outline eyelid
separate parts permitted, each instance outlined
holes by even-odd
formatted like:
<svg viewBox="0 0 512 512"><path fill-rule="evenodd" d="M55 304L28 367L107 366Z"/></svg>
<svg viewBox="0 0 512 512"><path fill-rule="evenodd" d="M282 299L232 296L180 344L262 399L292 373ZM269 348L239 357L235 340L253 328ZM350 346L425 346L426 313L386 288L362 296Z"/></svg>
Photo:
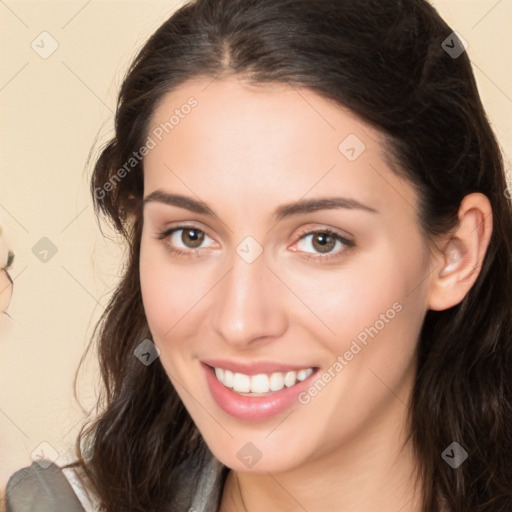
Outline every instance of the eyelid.
<svg viewBox="0 0 512 512"><path fill-rule="evenodd" d="M164 233L168 233L182 229L196 229L204 233L212 238L208 233L209 229L202 224L198 222L194 221L178 221L178 222L167 224L162 228L157 228L158 232L163 234Z"/></svg>
<svg viewBox="0 0 512 512"><path fill-rule="evenodd" d="M215 241L213 237L208 234L208 230L204 229L203 227L199 226L192 222L188 223L179 223L175 225L172 225L158 231L157 238L162 240L171 236L178 231L184 231L188 229L194 229L199 231L212 240ZM189 249L190 252L196 251L201 249Z"/></svg>
<svg viewBox="0 0 512 512"><path fill-rule="evenodd" d="M319 225L317 224L315 228L310 225L306 227L300 228L299 232L297 236L297 241L306 235L317 233L330 233L349 243L354 243L352 235L339 229L324 225Z"/></svg>

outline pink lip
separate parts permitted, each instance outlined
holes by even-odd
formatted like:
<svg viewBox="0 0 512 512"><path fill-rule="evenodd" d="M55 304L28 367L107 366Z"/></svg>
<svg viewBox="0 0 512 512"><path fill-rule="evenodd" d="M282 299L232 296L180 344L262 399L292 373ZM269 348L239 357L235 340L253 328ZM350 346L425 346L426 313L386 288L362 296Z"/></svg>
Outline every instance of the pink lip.
<svg viewBox="0 0 512 512"><path fill-rule="evenodd" d="M301 369L316 368L312 365L305 364L301 366L288 365L265 361L240 362L216 359L210 359L201 361L203 363L209 366L225 369L234 373L238 372L248 375L267 374L271 374L275 372L281 372L285 373L291 371L297 371Z"/></svg>
<svg viewBox="0 0 512 512"><path fill-rule="evenodd" d="M284 388L269 395L259 397L243 396L236 393L222 384L216 377L213 368L204 363L200 363L205 372L207 383L213 398L219 407L228 414L238 419L248 421L263 421L272 417L284 411L293 405L297 400L298 395L305 390L316 376L318 372L318 368L306 379L289 388ZM259 373L255 371L250 375ZM218 367L224 367L220 363ZM261 373L268 373L261 371L257 370Z"/></svg>

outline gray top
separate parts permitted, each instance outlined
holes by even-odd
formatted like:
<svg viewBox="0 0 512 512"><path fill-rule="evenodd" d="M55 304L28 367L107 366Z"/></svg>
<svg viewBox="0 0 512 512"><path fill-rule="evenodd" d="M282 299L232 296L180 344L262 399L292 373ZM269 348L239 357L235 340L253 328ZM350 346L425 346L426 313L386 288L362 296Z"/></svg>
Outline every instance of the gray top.
<svg viewBox="0 0 512 512"><path fill-rule="evenodd" d="M59 467L47 461L40 461L35 462L30 466L19 470L11 476L7 484L6 493L6 512L85 512L71 486Z"/></svg>
<svg viewBox="0 0 512 512"><path fill-rule="evenodd" d="M67 478L60 467L48 461L38 461L27 467L20 469L10 477L6 490L6 512L96 512L98 508L85 508L84 503L80 501ZM207 465L199 474L197 479L197 465L192 461L186 461L179 471L179 489L169 505L168 510L174 512L216 512L223 485L228 468L221 463L212 455Z"/></svg>

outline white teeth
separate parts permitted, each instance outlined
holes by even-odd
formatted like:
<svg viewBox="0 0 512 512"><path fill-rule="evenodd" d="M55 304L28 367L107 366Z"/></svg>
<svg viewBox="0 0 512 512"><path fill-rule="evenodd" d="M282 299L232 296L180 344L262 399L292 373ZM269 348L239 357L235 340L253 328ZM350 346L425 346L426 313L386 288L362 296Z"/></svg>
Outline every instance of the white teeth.
<svg viewBox="0 0 512 512"><path fill-rule="evenodd" d="M275 391L281 390L284 386L284 378L282 373L278 372L271 374L270 381L270 390Z"/></svg>
<svg viewBox="0 0 512 512"><path fill-rule="evenodd" d="M313 370L310 368L308 369L303 369L298 371L297 374L297 378L299 381L303 381L304 380L312 374Z"/></svg>
<svg viewBox="0 0 512 512"><path fill-rule="evenodd" d="M296 382L296 377L297 373L294 371L289 371L291 372L287 372L284 378L284 384L288 387L289 387L293 386Z"/></svg>
<svg viewBox="0 0 512 512"><path fill-rule="evenodd" d="M240 394L259 395L281 390L286 386L288 388L309 377L313 372L313 368L302 369L298 371L289 371L284 374L281 372L275 372L271 374L259 374L251 376L240 373L236 373L220 368L215 368L215 374L218 380L227 387Z"/></svg>
<svg viewBox="0 0 512 512"><path fill-rule="evenodd" d="M251 377L247 375L239 373L235 373L233 383L233 389L238 392L251 392Z"/></svg>
<svg viewBox="0 0 512 512"><path fill-rule="evenodd" d="M234 380L234 375L231 371L227 370L224 370L224 376L222 381L226 387L231 388L233 388Z"/></svg>
<svg viewBox="0 0 512 512"><path fill-rule="evenodd" d="M269 377L265 374L259 374L251 377L251 392L256 393L264 393L269 391Z"/></svg>

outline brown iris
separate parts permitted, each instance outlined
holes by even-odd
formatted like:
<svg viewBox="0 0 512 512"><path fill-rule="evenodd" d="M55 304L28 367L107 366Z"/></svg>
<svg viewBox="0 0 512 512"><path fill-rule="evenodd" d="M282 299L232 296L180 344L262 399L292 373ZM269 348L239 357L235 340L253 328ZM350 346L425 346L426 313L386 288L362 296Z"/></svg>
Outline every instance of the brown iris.
<svg viewBox="0 0 512 512"><path fill-rule="evenodd" d="M331 252L335 245L336 240L333 236L326 233L315 233L313 236L313 244L314 248L320 252Z"/></svg>
<svg viewBox="0 0 512 512"><path fill-rule="evenodd" d="M205 234L198 229L193 228L183 229L181 238L182 242L188 247L193 248L199 247L202 243L204 239Z"/></svg>

